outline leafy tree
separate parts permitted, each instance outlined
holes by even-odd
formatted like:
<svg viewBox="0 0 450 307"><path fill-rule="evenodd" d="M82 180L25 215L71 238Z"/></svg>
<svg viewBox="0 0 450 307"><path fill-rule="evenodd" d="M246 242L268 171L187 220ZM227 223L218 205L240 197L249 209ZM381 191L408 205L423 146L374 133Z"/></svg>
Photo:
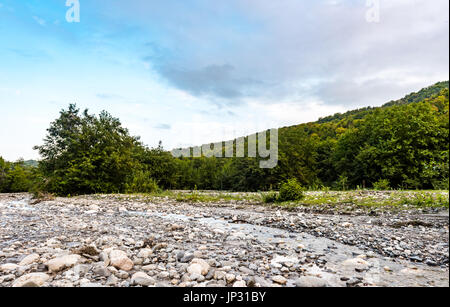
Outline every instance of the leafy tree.
<svg viewBox="0 0 450 307"><path fill-rule="evenodd" d="M43 174L47 177L47 190L61 195L75 194L125 192L126 182L132 179L134 169L139 169L138 161L134 154L137 148L142 146L137 137L130 136L128 130L122 127L120 121L105 111L101 112L99 116L90 115L86 109L81 115L75 104L71 104L68 109L60 111L60 117L51 124L43 145L35 147L43 158L40 163Z"/></svg>

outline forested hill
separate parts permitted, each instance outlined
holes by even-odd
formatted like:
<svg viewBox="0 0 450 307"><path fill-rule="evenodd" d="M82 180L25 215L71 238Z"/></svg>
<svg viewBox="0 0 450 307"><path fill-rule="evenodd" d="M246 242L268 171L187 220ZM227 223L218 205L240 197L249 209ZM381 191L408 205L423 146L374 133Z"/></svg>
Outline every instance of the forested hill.
<svg viewBox="0 0 450 307"><path fill-rule="evenodd" d="M449 95L448 82L441 82L397 101L390 102L381 107L360 109L328 117L317 121L279 129L278 165L273 168L260 168L261 158L232 158L198 157L175 158L161 147L151 149L140 142L138 137L132 136L119 120L105 111L97 115L82 112L74 105L60 112L60 117L52 122L42 145L35 147L41 156L38 168L33 161L10 163L0 158L0 192L17 192L29 190L46 191L61 195L100 193L121 193L150 192L159 189L191 189L252 191L277 189L286 180L295 179L303 186L312 189L330 188L335 189L373 188L384 189L449 189Z"/></svg>
<svg viewBox="0 0 450 307"><path fill-rule="evenodd" d="M324 186L339 188L373 187L382 183L387 188L405 188L410 189L423 188L448 189L449 133L448 95L449 81L444 81L410 94L399 100L389 102L380 107L359 109L323 118L317 121L279 129L279 162L276 168L268 170L258 169L258 159L224 159L204 158L183 160L189 167L188 176L200 178L195 180L181 176L189 187L241 190L266 190L277 186L281 182L290 178L296 178L304 185L314 189ZM202 168L209 169L207 177L197 173L203 173Z"/></svg>
<svg viewBox="0 0 450 307"><path fill-rule="evenodd" d="M449 81L443 81L435 84L431 86L424 88L417 92L412 93L407 95L403 98L398 100L394 100L389 102L385 104L380 107L367 107L349 111L344 113L339 113L319 119L317 123L335 122L350 117L354 119L360 119L369 113L376 109L388 107L396 105L401 105L419 102L438 94L444 89L449 88Z"/></svg>

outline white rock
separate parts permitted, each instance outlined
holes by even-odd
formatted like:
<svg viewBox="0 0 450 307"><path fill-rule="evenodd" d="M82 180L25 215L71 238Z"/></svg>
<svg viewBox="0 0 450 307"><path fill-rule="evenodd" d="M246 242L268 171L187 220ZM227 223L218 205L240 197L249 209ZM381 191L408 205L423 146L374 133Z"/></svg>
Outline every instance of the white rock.
<svg viewBox="0 0 450 307"><path fill-rule="evenodd" d="M281 268L283 264L284 265L289 266L289 267L295 264L299 263L299 260L296 256L288 257L276 255L271 261L271 265L276 268Z"/></svg>
<svg viewBox="0 0 450 307"><path fill-rule="evenodd" d="M137 257L145 259L145 258L149 258L153 253L151 249L145 248L143 249L141 249L138 254Z"/></svg>
<svg viewBox="0 0 450 307"><path fill-rule="evenodd" d="M207 274L210 268L210 266L205 260L197 258L193 258L195 259L192 259L191 264L196 264L200 265L201 269L201 270L200 274L205 275Z"/></svg>
<svg viewBox="0 0 450 307"><path fill-rule="evenodd" d="M69 268L77 264L81 257L80 255L72 254L71 255L67 255L59 257L52 259L46 263L46 264L51 272L58 272L66 268Z"/></svg>
<svg viewBox="0 0 450 307"><path fill-rule="evenodd" d="M242 280L240 281L236 281L233 285L233 287L246 287L246 282Z"/></svg>
<svg viewBox="0 0 450 307"><path fill-rule="evenodd" d="M10 263L5 263L7 264L0 265L0 272L9 272L14 271L20 267L16 264Z"/></svg>
<svg viewBox="0 0 450 307"><path fill-rule="evenodd" d="M134 264L132 260L128 258L127 254L123 251L119 250L112 250L109 255L110 259L110 264L115 267L121 270L128 271L129 271L133 268Z"/></svg>
<svg viewBox="0 0 450 307"><path fill-rule="evenodd" d="M44 273L29 273L31 274L24 275L19 278L13 283L12 287L41 287L50 277L50 276Z"/></svg>
<svg viewBox="0 0 450 307"><path fill-rule="evenodd" d="M32 254L27 256L18 264L21 266L25 266L33 263L38 261L40 258L41 257L37 254Z"/></svg>
<svg viewBox="0 0 450 307"><path fill-rule="evenodd" d="M284 276L278 275L273 277L272 276L272 280L276 283L283 285L285 285L287 282L286 278L282 277Z"/></svg>
<svg viewBox="0 0 450 307"><path fill-rule="evenodd" d="M366 261L364 259L358 258L351 258L353 259L349 259L345 260L342 264L344 264L342 265L350 269L366 270L369 268L370 264Z"/></svg>
<svg viewBox="0 0 450 307"><path fill-rule="evenodd" d="M133 285L150 286L155 284L155 280L143 272L138 272L132 275L131 282Z"/></svg>
<svg viewBox="0 0 450 307"><path fill-rule="evenodd" d="M202 272L202 266L200 264L196 263L189 265L187 269L188 274L192 275L195 274L199 275L203 275Z"/></svg>
<svg viewBox="0 0 450 307"><path fill-rule="evenodd" d="M295 283L297 287L327 287L327 281L322 278L317 277L313 276L302 276Z"/></svg>

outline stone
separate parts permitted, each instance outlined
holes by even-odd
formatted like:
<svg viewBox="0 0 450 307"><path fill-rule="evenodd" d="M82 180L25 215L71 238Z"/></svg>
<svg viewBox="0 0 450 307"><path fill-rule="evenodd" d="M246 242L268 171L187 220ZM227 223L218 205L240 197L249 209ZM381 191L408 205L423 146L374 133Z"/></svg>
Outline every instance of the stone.
<svg viewBox="0 0 450 307"><path fill-rule="evenodd" d="M359 271L363 271L368 269L370 265L368 262L363 259L359 258L351 258L353 259L348 259L343 262L342 261L342 265L350 269L353 269Z"/></svg>
<svg viewBox="0 0 450 307"><path fill-rule="evenodd" d="M205 275L207 274L210 268L210 265L205 260L197 258L193 258L190 265L197 264L200 266L200 274Z"/></svg>
<svg viewBox="0 0 450 307"><path fill-rule="evenodd" d="M86 282L88 283L84 283L80 284L80 287L85 288L97 288L104 287L100 284L98 283Z"/></svg>
<svg viewBox="0 0 450 307"><path fill-rule="evenodd" d="M106 285L111 286L116 286L119 281L119 280L116 276L112 275L110 276L109 276L106 282Z"/></svg>
<svg viewBox="0 0 450 307"><path fill-rule="evenodd" d="M140 250L137 256L139 258L144 258L142 259L149 258L153 253L152 249L146 248L144 248Z"/></svg>
<svg viewBox="0 0 450 307"><path fill-rule="evenodd" d="M31 254L22 259L20 263L19 264L20 266L24 266L29 265L33 263L38 261L40 258L41 257L37 254Z"/></svg>
<svg viewBox="0 0 450 307"><path fill-rule="evenodd" d="M326 280L325 280L322 278L317 277L313 276L301 276L295 283L295 285L298 287L326 287L328 286Z"/></svg>
<svg viewBox="0 0 450 307"><path fill-rule="evenodd" d="M191 275L195 274L200 275L202 275L202 267L201 265L197 263L192 263L194 264L189 265L187 269L187 273L189 273Z"/></svg>
<svg viewBox="0 0 450 307"><path fill-rule="evenodd" d="M155 280L144 272L138 272L134 274L133 273L131 280L131 284L136 285L145 286L147 287L155 284Z"/></svg>
<svg viewBox="0 0 450 307"><path fill-rule="evenodd" d="M108 277L112 274L111 273L108 269L103 263L98 263L100 264L96 264L92 269L92 272L97 275L99 276Z"/></svg>
<svg viewBox="0 0 450 307"><path fill-rule="evenodd" d="M81 257L80 255L73 254L59 257L52 259L46 263L46 264L51 272L58 272L67 268L69 268L77 264Z"/></svg>
<svg viewBox="0 0 450 307"><path fill-rule="evenodd" d="M233 285L233 287L246 287L246 282L242 280L240 281L236 281Z"/></svg>
<svg viewBox="0 0 450 307"><path fill-rule="evenodd" d="M12 286L13 287L41 287L44 283L50 279L50 276L44 273L31 273L22 276L15 281L14 282Z"/></svg>
<svg viewBox="0 0 450 307"><path fill-rule="evenodd" d="M227 273L225 276L225 278L228 283L232 283L234 280L235 282L236 276L233 274Z"/></svg>
<svg viewBox="0 0 450 307"><path fill-rule="evenodd" d="M118 269L125 271L129 271L133 268L134 264L132 260L128 258L127 254L124 251L120 250L112 250L109 255L110 259L110 264Z"/></svg>
<svg viewBox="0 0 450 307"><path fill-rule="evenodd" d="M194 254L192 253L186 253L188 254L184 254L179 261L183 263L187 263L191 261L193 258L194 260Z"/></svg>
<svg viewBox="0 0 450 307"><path fill-rule="evenodd" d="M278 284L285 285L287 283L287 279L280 275L279 275L272 277L272 281Z"/></svg>
<svg viewBox="0 0 450 307"><path fill-rule="evenodd" d="M9 272L17 270L19 267L19 265L11 263L8 263L0 265L0 272Z"/></svg>

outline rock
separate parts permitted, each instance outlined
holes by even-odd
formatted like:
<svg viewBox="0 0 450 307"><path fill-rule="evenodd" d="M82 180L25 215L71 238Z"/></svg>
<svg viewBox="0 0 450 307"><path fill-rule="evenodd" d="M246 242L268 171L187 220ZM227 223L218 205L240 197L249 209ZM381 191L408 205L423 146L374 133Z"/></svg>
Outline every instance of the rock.
<svg viewBox="0 0 450 307"><path fill-rule="evenodd" d="M352 224L348 222L345 222L340 225L343 226L341 227L348 228L352 226Z"/></svg>
<svg viewBox="0 0 450 307"><path fill-rule="evenodd" d="M173 224L169 229L170 231L174 231L183 230L184 227L180 225L176 224Z"/></svg>
<svg viewBox="0 0 450 307"><path fill-rule="evenodd" d="M112 274L111 273L103 263L98 263L100 264L96 264L92 269L92 272L97 275L99 276L108 277Z"/></svg>
<svg viewBox="0 0 450 307"><path fill-rule="evenodd" d="M180 262L183 263L187 263L191 261L193 258L194 260L194 254L192 253L190 253L185 255L181 258Z"/></svg>
<svg viewBox="0 0 450 307"><path fill-rule="evenodd" d="M0 265L0 272L9 272L14 271L19 268L19 265L11 263L8 263Z"/></svg>
<svg viewBox="0 0 450 307"><path fill-rule="evenodd" d="M279 275L272 277L272 281L278 284L285 285L287 283L287 279L280 275Z"/></svg>
<svg viewBox="0 0 450 307"><path fill-rule="evenodd" d="M131 284L136 285L145 286L147 287L155 284L155 280L144 272L138 272L134 274L133 275L131 279Z"/></svg>
<svg viewBox="0 0 450 307"><path fill-rule="evenodd" d="M226 275L227 274L223 271L217 271L219 270L215 271L214 275L214 279L219 280L225 279Z"/></svg>
<svg viewBox="0 0 450 307"><path fill-rule="evenodd" d="M191 275L195 274L200 275L202 275L202 267L201 265L197 263L192 263L194 264L189 265L187 269L187 273L189 273Z"/></svg>
<svg viewBox="0 0 450 307"><path fill-rule="evenodd" d="M99 255L99 252L96 247L91 245L88 245L81 248L76 251L77 254L83 255L83 254L91 256L95 256Z"/></svg>
<svg viewBox="0 0 450 307"><path fill-rule="evenodd" d="M346 283L347 287L354 287L361 283L362 283L362 278L354 277L352 278L350 278Z"/></svg>
<svg viewBox="0 0 450 307"><path fill-rule="evenodd" d="M73 270L74 273L80 276L84 276L90 269L90 265L82 264L77 264L79 265L75 265L72 270Z"/></svg>
<svg viewBox="0 0 450 307"><path fill-rule="evenodd" d="M233 283L231 282L235 281L236 277L234 274L229 274L228 272L225 276L225 278L228 283Z"/></svg>
<svg viewBox="0 0 450 307"><path fill-rule="evenodd" d="M33 263L38 261L40 258L41 257L37 254L31 254L22 259L22 261L18 264L21 266L25 266Z"/></svg>
<svg viewBox="0 0 450 307"><path fill-rule="evenodd" d="M116 286L119 281L119 279L113 275L112 275L110 276L109 276L106 282L106 285L111 286Z"/></svg>
<svg viewBox="0 0 450 307"><path fill-rule="evenodd" d="M364 271L368 269L370 265L368 262L363 259L359 258L351 258L353 259L348 259L343 262L342 261L342 265L350 269L352 269L358 271Z"/></svg>
<svg viewBox="0 0 450 307"><path fill-rule="evenodd" d="M142 259L149 258L153 253L152 249L146 248L144 248L140 250L137 256L139 258L144 258Z"/></svg>
<svg viewBox="0 0 450 307"><path fill-rule="evenodd" d="M298 258L294 256L290 257L280 256L277 255L272 259L271 264L272 266L276 268L280 268L284 265L287 266L291 266L298 263L299 261L299 259Z"/></svg>
<svg viewBox="0 0 450 307"><path fill-rule="evenodd" d="M19 278L13 283L12 287L41 287L46 281L50 279L50 276L44 273L29 273L31 274L24 275Z"/></svg>
<svg viewBox="0 0 450 307"><path fill-rule="evenodd" d="M69 268L73 266L80 260L81 256L74 254L70 254L72 255L68 255L55 258L47 262L46 264L51 272L58 272L66 268Z"/></svg>
<svg viewBox="0 0 450 307"><path fill-rule="evenodd" d="M128 258L127 254L124 251L120 250L112 250L109 255L110 259L110 264L115 267L121 270L125 271L129 271L133 268L134 264L132 260Z"/></svg>
<svg viewBox="0 0 450 307"><path fill-rule="evenodd" d="M110 262L110 259L108 253L104 251L102 251L99 255L99 259L106 265L104 266L109 266Z"/></svg>
<svg viewBox="0 0 450 307"><path fill-rule="evenodd" d="M327 281L322 278L317 277L313 276L301 276L295 283L295 285L298 287L327 287Z"/></svg>
<svg viewBox="0 0 450 307"><path fill-rule="evenodd" d="M195 264L198 264L200 267L200 274L205 275L207 274L210 268L210 265L205 260L197 258L194 258L191 262L191 266Z"/></svg>
<svg viewBox="0 0 450 307"><path fill-rule="evenodd" d="M246 287L246 282L242 280L240 281L236 281L233 285L233 287Z"/></svg>
<svg viewBox="0 0 450 307"><path fill-rule="evenodd" d="M98 283L86 282L88 283L84 283L80 284L80 287L85 288L95 288L104 287L100 284Z"/></svg>
<svg viewBox="0 0 450 307"><path fill-rule="evenodd" d="M119 271L116 273L115 273L118 278L124 279L128 279L129 277L129 273L125 271L121 270Z"/></svg>

